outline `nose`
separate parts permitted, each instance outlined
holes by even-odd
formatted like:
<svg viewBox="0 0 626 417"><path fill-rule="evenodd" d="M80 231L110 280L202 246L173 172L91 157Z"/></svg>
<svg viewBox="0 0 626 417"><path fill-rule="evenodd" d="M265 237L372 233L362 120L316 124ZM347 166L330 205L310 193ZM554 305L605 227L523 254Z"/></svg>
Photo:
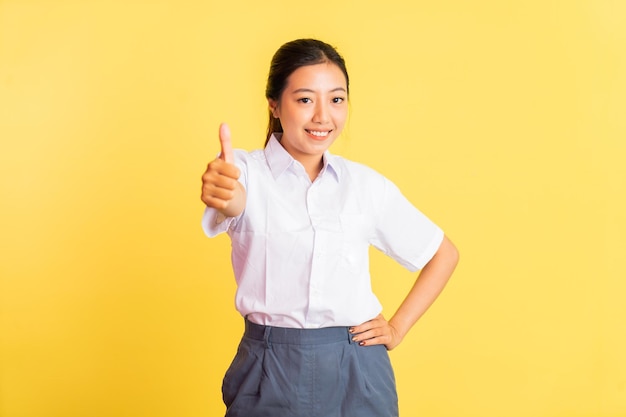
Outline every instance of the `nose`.
<svg viewBox="0 0 626 417"><path fill-rule="evenodd" d="M329 112L328 105L321 101L316 104L315 108L315 112L313 116L313 120L311 120L315 123L322 124L326 124L329 120Z"/></svg>

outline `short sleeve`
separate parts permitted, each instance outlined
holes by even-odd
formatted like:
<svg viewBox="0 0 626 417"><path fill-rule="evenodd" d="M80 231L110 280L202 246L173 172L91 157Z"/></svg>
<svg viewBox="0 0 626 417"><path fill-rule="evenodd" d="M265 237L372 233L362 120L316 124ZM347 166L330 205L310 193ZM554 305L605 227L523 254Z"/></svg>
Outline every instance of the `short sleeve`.
<svg viewBox="0 0 626 417"><path fill-rule="evenodd" d="M409 201L391 181L385 179L381 209L377 215L374 237L372 243L376 247L412 272L422 269L433 257L442 243L444 236L443 231Z"/></svg>
<svg viewBox="0 0 626 417"><path fill-rule="evenodd" d="M235 219L231 217L226 217L220 213L215 208L206 207L202 219L202 227L205 234L209 237L214 237L218 235L227 231Z"/></svg>

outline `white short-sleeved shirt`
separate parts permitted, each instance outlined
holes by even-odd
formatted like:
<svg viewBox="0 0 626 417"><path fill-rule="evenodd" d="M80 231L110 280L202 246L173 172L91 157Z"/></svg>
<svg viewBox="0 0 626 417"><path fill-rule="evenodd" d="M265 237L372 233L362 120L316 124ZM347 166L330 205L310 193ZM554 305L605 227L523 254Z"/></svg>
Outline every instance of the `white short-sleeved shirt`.
<svg viewBox="0 0 626 417"><path fill-rule="evenodd" d="M206 208L202 222L204 232L211 237L227 231L232 241L232 262L237 283L236 308L244 316L257 324L297 328L313 328L356 325L372 319L382 311L381 305L371 288L369 268L369 246L373 245L411 271L418 271L432 258L443 240L443 231L410 203L392 182L370 168L326 152L323 158L323 169L312 183L303 166L286 152L279 142L280 136L275 134L264 149L250 152L234 150L235 163L241 171L240 181L246 190L247 202L244 212L236 218L225 218L214 209Z"/></svg>

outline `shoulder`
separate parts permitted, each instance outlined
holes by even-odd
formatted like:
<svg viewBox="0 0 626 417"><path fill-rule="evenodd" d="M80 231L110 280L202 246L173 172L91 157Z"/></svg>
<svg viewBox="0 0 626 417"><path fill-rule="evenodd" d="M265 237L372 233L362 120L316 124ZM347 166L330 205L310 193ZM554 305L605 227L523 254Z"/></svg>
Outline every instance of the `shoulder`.
<svg viewBox="0 0 626 417"><path fill-rule="evenodd" d="M252 151L248 151L243 149L234 149L233 152L235 163L236 164L248 165L254 163L257 161L265 161L265 155L262 149L257 149Z"/></svg>
<svg viewBox="0 0 626 417"><path fill-rule="evenodd" d="M331 155L331 159L330 161L332 165L336 170L338 174L343 180L344 176L347 181L357 181L361 183L364 183L369 186L373 186L378 185L383 186L388 180L384 175L372 168L362 163L350 160L338 155Z"/></svg>
<svg viewBox="0 0 626 417"><path fill-rule="evenodd" d="M239 169L241 174L239 177L239 182L243 184L246 189L248 189L249 181L259 176L259 174L263 172L267 165L265 160L265 156L262 150L257 150L249 151L241 149L233 149L234 163Z"/></svg>

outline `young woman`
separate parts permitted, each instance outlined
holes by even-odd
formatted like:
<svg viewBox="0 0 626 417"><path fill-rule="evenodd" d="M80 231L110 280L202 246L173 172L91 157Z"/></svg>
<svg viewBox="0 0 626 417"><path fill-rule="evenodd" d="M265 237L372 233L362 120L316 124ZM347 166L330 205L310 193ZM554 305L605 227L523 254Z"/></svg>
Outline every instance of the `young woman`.
<svg viewBox="0 0 626 417"><path fill-rule="evenodd" d="M221 155L209 164L203 176L202 201L207 205L202 223L205 233L211 237L226 231L232 240L232 262L237 283L236 308L245 319L245 331L235 358L223 380L223 396L229 417L389 417L399 415L395 382L387 351L396 347L442 291L458 262L458 252L446 235L403 196L396 186L374 170L329 153L328 149L342 131L348 114L349 79L344 60L331 45L312 39L300 39L285 44L273 56L266 91L269 108L269 123L265 149L248 152L232 149L229 127L220 126ZM371 244L413 272L422 270L403 303L389 321L381 314L382 306L371 290L368 253Z"/></svg>

